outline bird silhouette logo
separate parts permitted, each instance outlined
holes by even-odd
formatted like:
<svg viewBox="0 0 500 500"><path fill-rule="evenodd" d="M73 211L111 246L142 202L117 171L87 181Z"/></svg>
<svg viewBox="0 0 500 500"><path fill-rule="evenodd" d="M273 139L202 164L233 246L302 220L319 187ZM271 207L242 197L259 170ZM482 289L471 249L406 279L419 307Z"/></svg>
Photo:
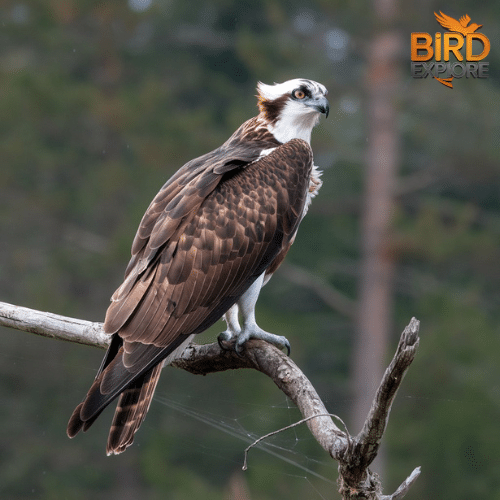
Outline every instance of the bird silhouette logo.
<svg viewBox="0 0 500 500"><path fill-rule="evenodd" d="M465 37L469 34L474 33L475 31L483 26L475 23L468 25L471 19L467 13L458 20L441 12L438 14L434 12L436 19L441 26L451 32L455 32L459 33ZM444 85L450 88L453 88L453 76L446 78L440 78L436 76L435 79Z"/></svg>
<svg viewBox="0 0 500 500"><path fill-rule="evenodd" d="M465 36L474 32L483 26L475 23L468 25L471 19L469 15L462 16L458 21L452 17L444 14L440 11L440 15L434 12L436 19L442 27L452 32L457 32Z"/></svg>

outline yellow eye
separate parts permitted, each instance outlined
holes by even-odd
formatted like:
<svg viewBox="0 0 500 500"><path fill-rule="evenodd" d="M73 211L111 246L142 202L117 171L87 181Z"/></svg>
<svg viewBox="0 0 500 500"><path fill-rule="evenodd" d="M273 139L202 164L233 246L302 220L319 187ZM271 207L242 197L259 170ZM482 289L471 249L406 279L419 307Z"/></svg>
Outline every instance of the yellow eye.
<svg viewBox="0 0 500 500"><path fill-rule="evenodd" d="M298 99L304 99L305 97L305 92L299 89L293 92L293 96Z"/></svg>

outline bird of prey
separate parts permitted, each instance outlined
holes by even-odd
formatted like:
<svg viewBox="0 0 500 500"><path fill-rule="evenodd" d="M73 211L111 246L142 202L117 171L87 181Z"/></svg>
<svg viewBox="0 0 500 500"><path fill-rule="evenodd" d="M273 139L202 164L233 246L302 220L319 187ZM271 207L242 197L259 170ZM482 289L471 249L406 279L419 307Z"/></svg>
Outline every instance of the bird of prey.
<svg viewBox="0 0 500 500"><path fill-rule="evenodd" d="M464 37L465 36L472 33L483 26L473 23L467 26L471 19L467 14L461 17L458 21L450 16L443 14L440 10L440 15L434 12L436 19L442 27L449 30L449 31L461 33Z"/></svg>
<svg viewBox="0 0 500 500"><path fill-rule="evenodd" d="M225 143L218 148L185 164L164 185L149 206L141 222L132 245L132 256L125 273L124 281L114 294L104 322L104 331L111 336L111 341L95 379L82 403L77 406L68 422L67 433L70 438L89 428L107 405L119 396L107 444L107 454L119 454L132 444L134 436L148 411L162 368L182 352L194 335L206 330L224 315L228 328L219 336L219 342L231 340L240 354L247 339L260 339L289 350L288 339L263 331L255 322L255 305L261 288L280 265L294 240L298 227L321 183L310 145L311 132L322 114L328 115L329 107L324 86L308 79L295 79L279 84L257 84L259 115L242 124Z"/></svg>

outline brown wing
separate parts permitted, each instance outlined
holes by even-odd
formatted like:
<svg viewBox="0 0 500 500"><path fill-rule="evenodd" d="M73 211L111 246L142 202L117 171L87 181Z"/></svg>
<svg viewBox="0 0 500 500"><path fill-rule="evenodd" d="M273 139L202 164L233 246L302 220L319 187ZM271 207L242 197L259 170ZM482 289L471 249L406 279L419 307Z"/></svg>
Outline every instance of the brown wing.
<svg viewBox="0 0 500 500"><path fill-rule="evenodd" d="M312 153L308 144L301 140L294 140L276 148L271 154L243 168L221 168L222 174L206 169L183 185L182 176L177 176L165 192L161 191L148 210L134 242L134 254L124 283L116 292L107 313L104 328L109 333L117 332L96 379L85 400L75 411L68 427L68 435L73 436L82 429L86 430L109 402L141 376L151 370L192 334L202 332L218 320L272 262L282 249L288 247L300 220L306 197L312 165ZM140 405L147 410L150 402L142 400ZM145 415L135 415L135 419L140 423Z"/></svg>
<svg viewBox="0 0 500 500"><path fill-rule="evenodd" d="M219 148L187 163L170 178L152 201L142 220L132 245L132 257L126 269L124 282L113 295L112 300L118 300L127 295L157 254L159 249L170 239L173 233L188 214L199 207L201 203L221 180L223 174L245 166L258 159L262 150L281 145L265 128L259 127L256 117L246 122ZM108 333L115 333L111 325ZM141 276L143 281L148 276Z"/></svg>
<svg viewBox="0 0 500 500"><path fill-rule="evenodd" d="M197 185L189 188L189 195L174 206L158 215L155 224L149 223L150 237L137 254L138 276L126 294L119 289L106 315L105 330L109 333L117 332L128 343L152 344L158 347L167 347L178 335L200 333L215 322L271 263L281 249L288 243L298 224L305 199L312 160L309 146L303 141L295 140L279 147L271 154L243 169L230 172L218 179L214 173L200 175ZM136 241L146 233L141 224ZM136 353L134 349L125 355L129 360ZM136 272L133 267L128 276ZM142 270L145 260L148 266Z"/></svg>

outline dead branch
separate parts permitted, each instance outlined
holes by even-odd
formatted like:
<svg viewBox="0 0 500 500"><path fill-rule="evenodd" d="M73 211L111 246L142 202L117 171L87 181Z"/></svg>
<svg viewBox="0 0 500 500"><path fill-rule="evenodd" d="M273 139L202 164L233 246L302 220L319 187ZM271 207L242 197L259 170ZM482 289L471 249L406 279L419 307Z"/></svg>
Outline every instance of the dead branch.
<svg viewBox="0 0 500 500"><path fill-rule="evenodd" d="M420 468L416 468L393 495L383 495L379 477L368 469L377 454L393 401L404 376L414 358L419 342L419 322L413 318L402 334L395 354L383 377L362 430L358 436L352 436L337 427L313 386L293 360L273 346L259 340L253 340L246 343L243 355L237 355L229 344L223 348L217 343L202 345L193 344L186 348L179 358L172 362L172 366L197 374L204 375L215 372L243 368L253 368L265 374L297 405L303 416L304 421L317 441L339 464L339 490L343 500L365 499L370 500L399 500L405 495L420 473ZM37 311L0 302L0 325L49 337L104 348L108 345L109 337L102 332L102 324Z"/></svg>
<svg viewBox="0 0 500 500"><path fill-rule="evenodd" d="M109 345L110 337L103 332L101 323L96 323L63 316L51 313L39 311L6 303L0 302L0 326L3 326L55 339L68 341L106 349Z"/></svg>

